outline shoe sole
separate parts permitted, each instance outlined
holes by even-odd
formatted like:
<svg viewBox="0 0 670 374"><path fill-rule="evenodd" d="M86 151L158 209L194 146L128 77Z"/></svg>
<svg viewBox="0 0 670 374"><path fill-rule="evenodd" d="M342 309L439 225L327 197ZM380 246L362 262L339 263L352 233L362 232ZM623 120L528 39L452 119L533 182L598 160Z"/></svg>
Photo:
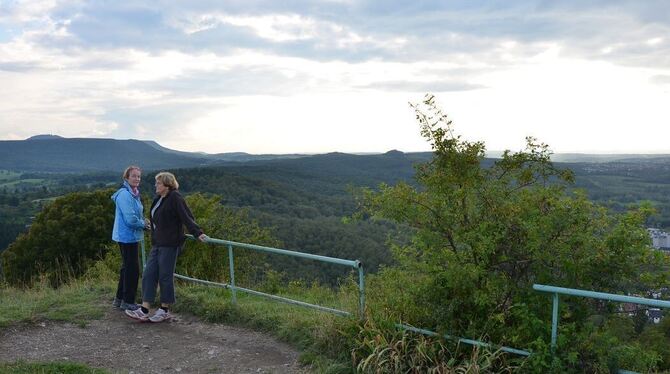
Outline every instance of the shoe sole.
<svg viewBox="0 0 670 374"><path fill-rule="evenodd" d="M132 315L128 315L124 310L124 312L123 314L127 316L127 317L132 319L133 320L141 322L145 322L149 321L149 318L143 319L131 316Z"/></svg>

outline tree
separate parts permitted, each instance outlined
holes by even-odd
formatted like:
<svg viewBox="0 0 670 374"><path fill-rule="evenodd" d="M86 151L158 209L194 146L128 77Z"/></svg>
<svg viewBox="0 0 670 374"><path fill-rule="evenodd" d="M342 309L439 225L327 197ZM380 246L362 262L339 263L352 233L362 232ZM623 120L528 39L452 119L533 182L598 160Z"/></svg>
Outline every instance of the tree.
<svg viewBox="0 0 670 374"><path fill-rule="evenodd" d="M110 197L114 190L98 190L100 191L72 193L59 198L42 210L36 217L28 232L19 236L2 254L4 260L6 280L13 284L27 283L42 275L46 275L54 286L66 281L71 277L80 275L95 261L103 257L110 243L114 216L114 205Z"/></svg>
<svg viewBox="0 0 670 374"><path fill-rule="evenodd" d="M453 134L452 123L436 104L433 95L427 95L422 103L413 105L423 135L431 144L434 154L433 159L417 168L418 189L402 182L394 186L381 185L379 191L365 190L360 201L360 214L389 219L414 228L414 239L410 245L396 246L393 251L401 267L385 269L380 276L390 286L402 278L409 291L402 292L405 306L395 303L401 296L386 302L394 317L416 325L454 334L473 337L487 336L496 343L526 348L539 337L548 337L550 316L549 298L532 290L532 285L536 283L617 293L632 293L641 288L653 287L667 279L667 273L659 273L657 266L667 262L663 256L649 249L649 238L642 223L652 210L645 206L617 216L589 201L582 192L569 193L566 188L573 180L572 172L555 168L550 159L549 147L527 137L526 150L514 153L507 151L495 162L485 159L485 143L466 141ZM580 299L563 304L564 323L586 324L590 315L601 312L602 304Z"/></svg>
<svg viewBox="0 0 670 374"><path fill-rule="evenodd" d="M260 227L257 222L250 219L244 210L235 211L222 205L220 196L207 196L197 193L187 197L186 200L197 222L206 234L210 237L238 242L275 247L279 246L280 242L271 235L269 230ZM177 272L203 279L215 281L225 281L229 275L228 246L190 242L185 245L177 266ZM243 283L251 281L258 281L254 270L264 267L264 256L251 250L239 249L234 249L236 281Z"/></svg>

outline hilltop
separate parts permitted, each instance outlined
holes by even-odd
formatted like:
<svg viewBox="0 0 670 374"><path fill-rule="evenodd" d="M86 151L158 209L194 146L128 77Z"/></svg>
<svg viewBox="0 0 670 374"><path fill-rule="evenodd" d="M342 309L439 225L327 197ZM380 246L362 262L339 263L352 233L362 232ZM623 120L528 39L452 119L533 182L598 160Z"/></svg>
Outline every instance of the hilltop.
<svg viewBox="0 0 670 374"><path fill-rule="evenodd" d="M25 140L15 141L0 141L0 169L18 171L63 173L68 172L83 173L88 172L111 171L117 172L132 164L137 164L148 170L170 168L197 167L241 161L302 157L299 155L253 155L241 152L210 154L177 151L162 146L154 141L147 141L131 139L122 140L99 138L65 138L55 135L37 135Z"/></svg>

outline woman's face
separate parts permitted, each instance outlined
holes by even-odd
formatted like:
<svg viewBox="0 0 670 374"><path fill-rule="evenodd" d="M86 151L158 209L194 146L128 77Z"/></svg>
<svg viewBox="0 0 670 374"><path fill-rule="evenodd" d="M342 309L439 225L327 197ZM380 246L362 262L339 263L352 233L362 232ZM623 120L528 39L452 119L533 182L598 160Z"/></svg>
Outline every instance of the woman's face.
<svg viewBox="0 0 670 374"><path fill-rule="evenodd" d="M137 169L132 169L129 174L127 181L130 186L136 189L139 185L141 180L141 172Z"/></svg>
<svg viewBox="0 0 670 374"><path fill-rule="evenodd" d="M156 194L163 196L165 196L169 190L169 188L163 184L163 183L158 180L156 180L155 183Z"/></svg>

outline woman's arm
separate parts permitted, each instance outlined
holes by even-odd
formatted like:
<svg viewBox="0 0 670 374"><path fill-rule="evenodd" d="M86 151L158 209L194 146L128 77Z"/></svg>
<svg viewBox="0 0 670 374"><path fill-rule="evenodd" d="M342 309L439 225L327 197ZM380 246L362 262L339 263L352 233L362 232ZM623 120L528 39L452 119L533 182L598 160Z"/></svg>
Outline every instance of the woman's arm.
<svg viewBox="0 0 670 374"><path fill-rule="evenodd" d="M182 196L179 194L175 194L176 200L175 198L176 210L179 218L193 236L199 238L204 233L201 229L197 224L194 219L193 215Z"/></svg>
<svg viewBox="0 0 670 374"><path fill-rule="evenodd" d="M119 208L121 212L121 216L124 223L129 227L136 229L143 229L145 226L145 222L143 217L139 216L134 208L134 203L132 195L129 192L125 191L119 194L116 199L116 203Z"/></svg>

